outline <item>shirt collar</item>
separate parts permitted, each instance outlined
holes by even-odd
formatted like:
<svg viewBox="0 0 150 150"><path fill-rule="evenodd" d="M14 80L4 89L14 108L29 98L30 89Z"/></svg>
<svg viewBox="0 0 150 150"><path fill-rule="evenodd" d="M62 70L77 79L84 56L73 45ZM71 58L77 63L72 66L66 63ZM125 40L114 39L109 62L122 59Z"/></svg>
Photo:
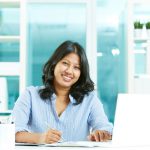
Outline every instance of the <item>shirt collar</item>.
<svg viewBox="0 0 150 150"><path fill-rule="evenodd" d="M76 103L76 100L69 94L70 101L72 104ZM54 92L51 97L51 100L54 101L56 100L56 94Z"/></svg>
<svg viewBox="0 0 150 150"><path fill-rule="evenodd" d="M77 103L76 102L76 101L69 93L70 102L73 104Z"/></svg>
<svg viewBox="0 0 150 150"><path fill-rule="evenodd" d="M56 94L54 92L51 97L52 102L53 101L56 100Z"/></svg>

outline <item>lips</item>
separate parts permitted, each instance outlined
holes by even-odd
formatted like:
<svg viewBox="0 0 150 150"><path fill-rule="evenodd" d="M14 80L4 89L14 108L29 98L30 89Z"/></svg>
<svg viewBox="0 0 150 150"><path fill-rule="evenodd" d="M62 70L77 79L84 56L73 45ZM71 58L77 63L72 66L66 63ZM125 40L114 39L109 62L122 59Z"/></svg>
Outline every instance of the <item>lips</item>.
<svg viewBox="0 0 150 150"><path fill-rule="evenodd" d="M64 81L69 82L72 80L72 77L66 75L62 75Z"/></svg>

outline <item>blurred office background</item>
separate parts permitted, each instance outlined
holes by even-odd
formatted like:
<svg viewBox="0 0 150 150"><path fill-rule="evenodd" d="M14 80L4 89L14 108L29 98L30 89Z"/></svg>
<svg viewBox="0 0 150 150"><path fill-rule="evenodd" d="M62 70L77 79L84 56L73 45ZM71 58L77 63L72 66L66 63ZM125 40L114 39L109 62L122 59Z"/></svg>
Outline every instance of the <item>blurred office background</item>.
<svg viewBox="0 0 150 150"><path fill-rule="evenodd" d="M58 45L64 41L69 39L80 43L86 49L87 44L86 43L87 9L85 4L71 3L48 3L37 2L33 3L27 3L26 20L27 30L27 42L26 49L27 47L26 68L26 86L35 85L42 85L42 81L41 79L42 73L42 69L43 65L51 55ZM97 66L96 71L97 75L96 84L96 89L99 97L103 103L106 112L110 121L114 122L114 117L117 97L118 93L127 93L127 35L126 31L127 25L126 18L127 4L127 0L96 0L96 10L94 10L96 14L96 62ZM11 35L16 36L20 34L20 27L19 23L20 19L20 8L6 7L0 7L0 35ZM0 62L18 62L20 59L20 43L16 40L7 42L5 41L0 41ZM7 82L8 96L8 109L11 110L19 94L19 82L22 82L18 75L0 75L1 77L5 77ZM136 69L137 72L144 72L145 68L142 64L145 58L143 54L143 56L137 56ZM2 87L0 82L0 92Z"/></svg>

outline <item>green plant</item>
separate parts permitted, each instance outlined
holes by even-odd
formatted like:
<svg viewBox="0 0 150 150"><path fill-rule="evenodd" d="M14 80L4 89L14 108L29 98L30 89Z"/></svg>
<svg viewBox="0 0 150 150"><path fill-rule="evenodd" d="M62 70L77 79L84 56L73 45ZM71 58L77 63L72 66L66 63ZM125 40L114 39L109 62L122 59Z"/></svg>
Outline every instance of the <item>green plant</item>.
<svg viewBox="0 0 150 150"><path fill-rule="evenodd" d="M145 24L146 28L146 29L150 29L150 21Z"/></svg>
<svg viewBox="0 0 150 150"><path fill-rule="evenodd" d="M143 25L145 25L139 21L135 21L134 24L134 29L143 29Z"/></svg>

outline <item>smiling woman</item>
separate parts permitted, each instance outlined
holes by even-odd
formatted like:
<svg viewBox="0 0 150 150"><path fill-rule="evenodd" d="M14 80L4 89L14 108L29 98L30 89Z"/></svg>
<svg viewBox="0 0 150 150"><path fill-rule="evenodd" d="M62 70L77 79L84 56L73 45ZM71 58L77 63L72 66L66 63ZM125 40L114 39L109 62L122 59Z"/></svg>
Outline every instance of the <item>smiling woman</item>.
<svg viewBox="0 0 150 150"><path fill-rule="evenodd" d="M87 58L84 50L82 46L75 42L70 41L66 41L59 46L54 53L47 62L44 67L43 72L43 81L45 85L45 88L40 90L40 94L41 98L45 99L50 98L54 91L57 92L56 89L55 84L60 85L65 84L63 83L68 84L70 93L76 99L76 103L78 103L78 104L82 101L84 94L86 94L89 92L94 90L94 84L90 77L89 72L89 67ZM67 83L66 80L71 81Z"/></svg>
<svg viewBox="0 0 150 150"><path fill-rule="evenodd" d="M80 44L76 42L69 41L65 41L56 49L54 53L49 59L44 66L43 71L43 75L42 77L44 86L31 86L27 88L24 92L18 99L13 110L12 114L14 118L16 127L16 142L41 143L53 143L63 139L66 141L81 141L85 140L100 141L106 141L111 139L112 130L113 126L108 120L106 116L101 102L94 91L94 84L90 77L89 72L89 67L87 58L84 50ZM47 125L52 128L47 129ZM89 131L92 127L92 133ZM80 134L78 131L80 128Z"/></svg>
<svg viewBox="0 0 150 150"><path fill-rule="evenodd" d="M56 87L60 88L62 87L63 89L67 88L69 90L74 83L76 83L76 80L77 82L80 76L80 60L79 56L75 53L71 53L69 54L63 58L60 62L58 62L55 68L54 75L55 76L54 83L56 89Z"/></svg>

